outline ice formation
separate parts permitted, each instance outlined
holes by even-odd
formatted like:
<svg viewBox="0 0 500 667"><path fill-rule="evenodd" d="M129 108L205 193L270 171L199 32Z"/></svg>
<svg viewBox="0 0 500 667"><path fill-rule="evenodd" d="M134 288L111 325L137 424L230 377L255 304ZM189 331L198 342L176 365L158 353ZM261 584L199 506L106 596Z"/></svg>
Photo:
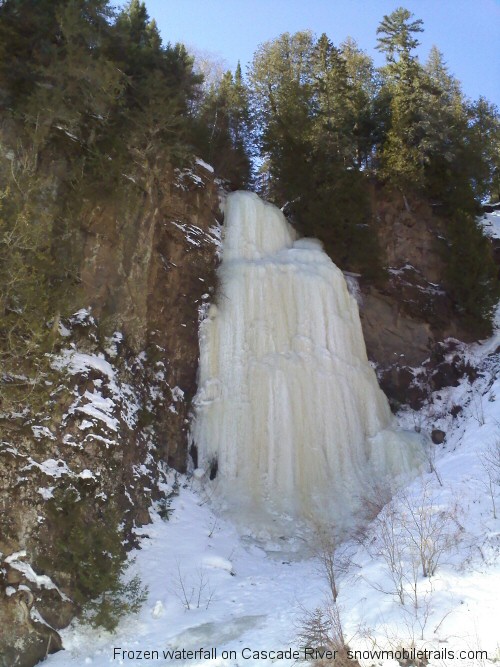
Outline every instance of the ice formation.
<svg viewBox="0 0 500 667"><path fill-rule="evenodd" d="M299 239L279 209L250 192L235 192L226 197L225 232L217 298L200 327L200 372L191 437L198 450L199 466L214 472L217 461L217 475L213 482L214 492L239 514L264 510L267 515L279 513L294 518L332 521L341 528L359 509L370 488L418 466L420 445L396 428L388 404L368 361L356 301L349 293L343 275L314 239Z"/></svg>

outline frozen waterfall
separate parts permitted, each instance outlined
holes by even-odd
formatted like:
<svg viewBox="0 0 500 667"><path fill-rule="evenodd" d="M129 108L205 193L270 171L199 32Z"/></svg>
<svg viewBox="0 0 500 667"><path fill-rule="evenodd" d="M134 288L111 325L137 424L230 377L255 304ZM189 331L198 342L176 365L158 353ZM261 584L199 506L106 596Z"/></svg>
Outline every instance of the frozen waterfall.
<svg viewBox="0 0 500 667"><path fill-rule="evenodd" d="M200 329L200 371L191 436L198 451L198 467L218 472L212 483L214 494L238 515L265 513L319 521L330 520L342 529L360 508L370 489L416 467L421 459L420 446L414 437L397 430L385 396L368 361L356 302L348 292L344 276L314 239L299 239L279 209L249 192L234 192L227 197L225 212L225 231L217 297Z"/></svg>

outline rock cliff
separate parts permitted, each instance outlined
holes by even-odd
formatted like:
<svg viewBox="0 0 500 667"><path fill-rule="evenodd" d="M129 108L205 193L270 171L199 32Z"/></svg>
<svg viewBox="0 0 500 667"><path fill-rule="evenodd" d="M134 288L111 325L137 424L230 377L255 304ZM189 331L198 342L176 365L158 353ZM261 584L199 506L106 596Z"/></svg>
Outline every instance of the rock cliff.
<svg viewBox="0 0 500 667"><path fill-rule="evenodd" d="M412 369L431 359L433 368L429 366L424 373L431 374L438 370L439 363L435 350L440 347L440 342L448 338L469 339L469 335L454 313L451 300L445 288L446 246L443 237L444 218L438 216L430 204L422 200L406 201L397 193L374 187L371 200L372 212L382 253L382 262L387 275L382 285L370 284L362 281L360 307L363 329L369 358L377 364L382 387L395 404L409 402L417 407L423 395L413 384L417 376Z"/></svg>
<svg viewBox="0 0 500 667"><path fill-rule="evenodd" d="M161 458L180 471L186 464L186 434L190 401L195 392L198 360L198 324L200 315L214 288L216 259L220 239L218 186L210 167L199 161L195 170L173 171L164 174L161 182L152 184L148 192L129 210L124 218L108 223L117 214L113 211L101 211L90 218L86 231L82 280L85 287L85 301L99 320L107 323L107 328L122 331L133 353L145 352L148 360L154 360L157 378L152 380L166 394L152 406L157 425Z"/></svg>
<svg viewBox="0 0 500 667"><path fill-rule="evenodd" d="M82 574L96 555L90 542L101 539L100 526L112 536L123 523L129 544L134 544L134 527L148 522L151 502L159 499L157 481L163 477L165 461L179 470L185 469L187 456L187 429L190 401L195 392L198 360L198 320L213 289L219 239L219 187L210 168L200 162L182 171L167 170L160 178L151 179L146 189L128 202L88 208L81 221L82 265L82 310L57 323L59 333L52 360L47 401L33 414L1 415L0 478L0 627L9 629L0 635L0 667L29 667L61 647L57 630L67 625L87 588ZM122 548L119 540L106 542L106 549ZM106 563L102 572L112 575Z"/></svg>

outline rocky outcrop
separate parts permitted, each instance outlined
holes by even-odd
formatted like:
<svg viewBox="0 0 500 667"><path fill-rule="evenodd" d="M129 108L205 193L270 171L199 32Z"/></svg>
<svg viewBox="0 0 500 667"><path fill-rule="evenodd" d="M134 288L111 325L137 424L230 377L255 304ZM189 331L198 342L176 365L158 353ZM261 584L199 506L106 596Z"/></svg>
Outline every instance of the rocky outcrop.
<svg viewBox="0 0 500 667"><path fill-rule="evenodd" d="M151 373L150 382L160 400L151 400L150 411L158 426L157 431L162 458L178 470L184 469L186 462L187 423L191 400L195 393L198 361L198 323L200 314L214 287L217 249L219 242L219 190L210 168L200 162L194 168L167 172L131 205L125 208L126 214L118 220L116 209L94 212L87 225L82 278L85 289L85 300L99 320L108 322L108 327L123 332L131 348L137 353L144 351L153 365L147 364Z"/></svg>
<svg viewBox="0 0 500 667"><path fill-rule="evenodd" d="M0 451L0 588L0 617L8 631L0 635L0 656L7 656L5 664L29 667L61 647L57 631L68 624L75 612L74 595L80 575L67 545L74 543L76 534L82 534L79 566L85 571L96 548L84 541L94 526L101 525L103 531L116 535L118 527L111 510L119 512L129 537L134 526L149 521L148 509L154 496L154 480L158 478L158 471L150 456L151 446L146 433L138 428L137 412L144 399L134 383L134 378L144 377L144 366L138 358L119 359L117 347L100 339L96 322L88 312L82 310L73 317L60 323L61 341L52 361L54 365L46 381L50 387L44 404L30 414L11 415L3 429Z"/></svg>
<svg viewBox="0 0 500 667"><path fill-rule="evenodd" d="M369 358L376 363L383 388L396 404L407 402L417 407L422 393L416 388L414 368L429 359L439 342L450 337L467 340L469 335L460 324L453 311L452 303L444 287L445 265L443 257L442 218L436 215L431 205L421 200L407 201L398 193L392 193L380 188L374 188L372 194L372 210L387 277L380 286L361 281L360 313Z"/></svg>
<svg viewBox="0 0 500 667"><path fill-rule="evenodd" d="M58 631L69 623L86 591L78 571L84 570L99 528L117 539L106 544L106 550L120 549L123 533L131 545L135 543L134 527L148 522L151 503L159 499L158 480L163 477L165 461L182 471L186 467L188 421L191 397L195 394L198 359L198 321L213 290L219 243L219 186L208 166L200 163L182 171L167 170L159 177L152 177L142 189L131 185L130 201L111 201L102 207L89 207L81 222L82 264L82 309L73 316L53 324L59 330L44 400L31 414L0 415L0 627L9 631L0 633L0 667L14 665L29 667L61 647Z"/></svg>
<svg viewBox="0 0 500 667"><path fill-rule="evenodd" d="M0 640L0 667L10 667L15 664L24 667L30 667L48 655L61 649L61 642L57 633L45 624L33 620L30 615L34 600L31 591L21 590L8 596L0 589L0 623L7 640Z"/></svg>

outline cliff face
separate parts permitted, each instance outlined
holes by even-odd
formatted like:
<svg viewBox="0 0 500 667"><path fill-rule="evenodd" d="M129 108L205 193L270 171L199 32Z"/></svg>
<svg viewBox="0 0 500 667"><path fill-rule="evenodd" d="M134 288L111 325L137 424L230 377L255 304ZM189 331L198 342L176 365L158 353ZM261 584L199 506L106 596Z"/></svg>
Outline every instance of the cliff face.
<svg viewBox="0 0 500 667"><path fill-rule="evenodd" d="M135 354L145 350L148 359L154 360L152 383L158 386L157 392L164 393L161 401L152 401L151 408L157 424L162 458L178 470L183 470L186 462L186 434L190 402L195 393L198 361L198 324L200 310L209 299L214 286L216 262L220 233L217 221L220 217L218 188L210 168L198 162L195 171L189 170L165 173L160 183L154 183L124 219L109 223L115 212L103 211L91 218L87 229L82 276L86 300L99 320L108 322L107 326L122 331Z"/></svg>
<svg viewBox="0 0 500 667"><path fill-rule="evenodd" d="M127 202L88 210L81 223L83 307L77 314L60 322L46 403L31 415L17 414L1 420L0 473L0 626L9 630L0 634L0 666L29 667L61 647L57 630L67 625L75 611L75 602L86 590L81 574L94 557L92 541L96 542L99 527L112 536L122 523L130 544L134 543L133 527L148 522L151 502L158 498L157 481L162 477L165 461L179 470L185 469L187 454L187 423L191 399L195 392L198 360L198 319L212 291L217 260L219 203L218 186L210 169L201 163L186 171L169 171L150 182L147 189ZM120 548L120 539L107 545L106 549Z"/></svg>
<svg viewBox="0 0 500 667"><path fill-rule="evenodd" d="M362 296L360 308L363 328L369 358L377 363L382 386L388 395L397 402L418 401L418 392L408 392L415 375L410 367L419 366L430 357L436 358L435 351L440 342L450 337L466 340L468 336L453 313L452 303L444 288L445 267L442 234L443 220L436 215L429 204L420 200L405 202L400 195L379 189L372 192L372 212L376 223L377 233L382 253L382 261L387 273L387 278L382 287L371 284L362 284Z"/></svg>

